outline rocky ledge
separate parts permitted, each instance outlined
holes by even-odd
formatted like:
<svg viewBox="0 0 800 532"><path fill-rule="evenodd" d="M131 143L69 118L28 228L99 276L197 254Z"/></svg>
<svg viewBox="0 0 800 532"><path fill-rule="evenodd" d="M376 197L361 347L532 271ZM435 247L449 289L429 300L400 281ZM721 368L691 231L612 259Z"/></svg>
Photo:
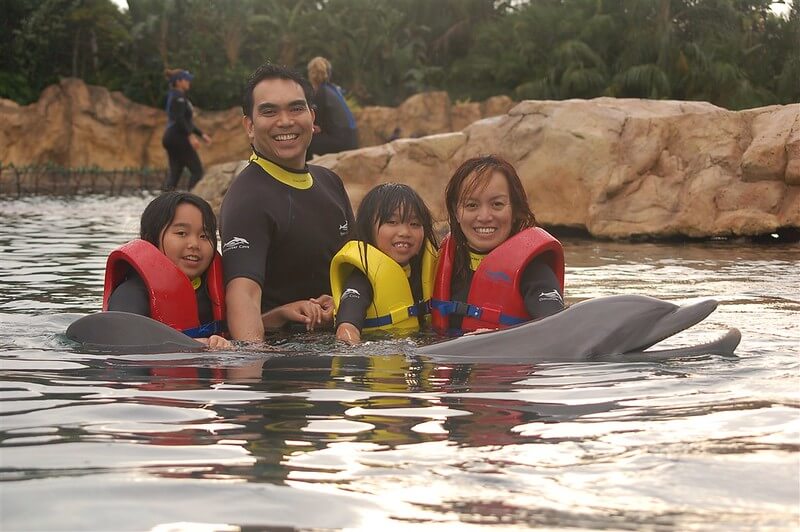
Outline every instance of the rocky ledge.
<svg viewBox="0 0 800 532"><path fill-rule="evenodd" d="M87 85L77 78L63 78L60 82L45 89L36 103L25 106L0 98L0 166L17 166L53 164L68 168L94 167L106 170L117 170L125 168L163 168L167 166L166 154L161 144L161 139L166 123L164 110L134 103L118 92L111 92L102 87ZM427 92L414 95L395 108L375 106L363 107L354 111L359 130L360 146L372 146L398 137L420 137L426 135L460 130L476 120L505 113L515 104L506 96L491 97L483 102L452 102L446 92ZM225 111L206 111L195 106L195 123L213 137L213 144L200 147L201 158L206 166L248 157L250 151L249 142L243 128L241 108L235 107Z"/></svg>
<svg viewBox="0 0 800 532"><path fill-rule="evenodd" d="M406 182L418 190L440 220L445 218L444 187L453 170L467 157L495 152L513 162L525 185L534 212L541 225L584 229L593 236L611 238L653 237L658 238L684 237L697 238L763 235L788 229L795 232L800 226L800 104L767 107L735 112L702 102L691 102L601 98L592 100L524 101L502 115L477 121L459 132L433 135L416 139L401 139L382 145L317 158L314 162L330 168L342 176L355 207L370 188L385 181ZM239 163L231 163L213 170L198 190L218 206Z"/></svg>

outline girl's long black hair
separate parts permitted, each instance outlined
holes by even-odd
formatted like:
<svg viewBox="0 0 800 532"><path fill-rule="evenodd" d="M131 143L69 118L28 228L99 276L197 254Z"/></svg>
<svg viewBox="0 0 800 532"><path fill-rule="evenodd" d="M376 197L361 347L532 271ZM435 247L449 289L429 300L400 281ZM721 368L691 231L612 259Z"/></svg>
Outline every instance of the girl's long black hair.
<svg viewBox="0 0 800 532"><path fill-rule="evenodd" d="M398 211L402 222L406 222L414 216L419 220L423 228L425 240L431 243L434 249L438 248L438 243L433 227L433 220L429 209L422 198L408 185L396 183L385 183L377 186L368 192L359 205L356 217L356 238L377 248L375 240L375 227L384 223ZM421 252L411 260L412 278L421 271L421 259L427 242L423 242ZM360 246L361 261L367 270L367 264L366 246Z"/></svg>
<svg viewBox="0 0 800 532"><path fill-rule="evenodd" d="M172 223L178 206L183 203L187 203L196 206L202 214L203 228L212 244L213 249L217 250L217 220L209 203L199 196L188 192L170 191L162 194L152 200L143 211L140 223L140 238L149 242L160 249L161 238L165 229Z"/></svg>

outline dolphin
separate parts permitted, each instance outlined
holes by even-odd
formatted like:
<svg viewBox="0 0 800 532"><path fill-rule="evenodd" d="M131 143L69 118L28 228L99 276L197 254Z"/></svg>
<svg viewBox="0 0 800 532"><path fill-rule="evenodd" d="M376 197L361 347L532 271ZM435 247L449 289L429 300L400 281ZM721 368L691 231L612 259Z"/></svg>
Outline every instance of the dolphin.
<svg viewBox="0 0 800 532"><path fill-rule="evenodd" d="M543 319L500 330L468 335L417 348L417 353L438 361L458 363L496 362L501 363L614 361L619 362L647 361L656 362L677 358L710 354L732 356L741 339L738 329L731 329L719 339L704 344L680 348L648 351L655 344L702 321L716 309L718 302L712 299L681 306L651 297L635 295L618 295L591 299L571 306L559 313ZM121 312L102 312L79 318L68 327L66 335L90 351L110 353L157 353L198 352L206 349L203 344L164 324L143 316Z"/></svg>
<svg viewBox="0 0 800 532"><path fill-rule="evenodd" d="M69 339L80 343L84 349L91 352L120 354L146 354L199 352L206 349L205 345L162 323L145 316L124 312L106 311L82 317L70 324L65 333Z"/></svg>
<svg viewBox="0 0 800 532"><path fill-rule="evenodd" d="M611 361L658 361L705 354L731 356L742 338L738 329L731 329L721 338L703 345L656 351L645 351L657 343L700 322L715 310L719 303L712 299L682 306L647 296L633 295L618 295L591 299L576 304L552 316L505 329L469 335L419 348L419 353L441 361L462 362L578 362L598 360Z"/></svg>

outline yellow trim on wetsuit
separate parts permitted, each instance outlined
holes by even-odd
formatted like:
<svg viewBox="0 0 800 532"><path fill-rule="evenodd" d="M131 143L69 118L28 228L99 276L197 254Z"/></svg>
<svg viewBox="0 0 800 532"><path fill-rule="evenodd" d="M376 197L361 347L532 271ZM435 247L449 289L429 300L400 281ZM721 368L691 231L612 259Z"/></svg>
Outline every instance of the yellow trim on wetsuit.
<svg viewBox="0 0 800 532"><path fill-rule="evenodd" d="M366 319L391 317L390 324L378 327L364 327L364 330L388 330L408 332L416 332L420 326L419 317L409 315L408 309L415 304L409 280L403 267L391 258L373 246L359 241L349 241L332 259L330 270L332 294L336 311L338 310L344 284L355 267L366 275L373 289L373 300L366 313ZM421 274L421 282L424 301L428 301L431 296L436 267L436 252L427 240L422 256ZM368 271L366 271L361 258L366 245Z"/></svg>
<svg viewBox="0 0 800 532"><path fill-rule="evenodd" d="M248 161L254 162L259 165L262 169L279 182L300 190L306 190L312 187L313 183L313 178L308 171L300 173L288 170L264 158L260 157L255 153L252 153Z"/></svg>
<svg viewBox="0 0 800 532"><path fill-rule="evenodd" d="M470 263L470 269L473 271L477 271L478 268L482 261L486 256L486 254L481 254L473 251L469 251Z"/></svg>

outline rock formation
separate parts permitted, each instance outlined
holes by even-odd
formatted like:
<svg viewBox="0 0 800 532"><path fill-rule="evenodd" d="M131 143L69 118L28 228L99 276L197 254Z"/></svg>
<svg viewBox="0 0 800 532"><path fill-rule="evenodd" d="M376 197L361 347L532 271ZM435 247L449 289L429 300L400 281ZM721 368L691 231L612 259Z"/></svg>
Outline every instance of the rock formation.
<svg viewBox="0 0 800 532"><path fill-rule="evenodd" d="M448 178L464 158L494 152L513 162L522 178L538 220L544 225L581 228L598 237L623 238L639 235L705 237L767 234L785 228L800 229L800 104L767 107L734 112L707 103L606 98L560 101L525 101L513 107L508 97L452 104L445 92L414 95L397 108L365 107L356 112L363 144L374 144L399 134L403 138L384 144L317 158L315 162L329 167L341 174L356 207L368 189L384 181L408 182L420 192L440 220L444 218L443 191ZM51 163L67 167L95 166L108 169L167 166L160 140L165 123L164 111L132 103L120 94L73 79L65 79L45 90L37 103L25 107L0 99L0 163L20 165ZM217 206L240 162L250 152L238 108L222 112L197 111L198 126L214 135L214 143L200 152L209 173L197 189Z"/></svg>
<svg viewBox="0 0 800 532"><path fill-rule="evenodd" d="M480 120L459 132L438 134L416 139L400 139L384 145L318 157L314 162L335 170L343 178L355 207L367 191L381 182L398 181L410 184L420 193L440 220L447 216L443 203L444 187L455 168L468 157L492 152L506 158L517 167L537 218L542 225L581 228L598 237L623 238L646 235L662 238L677 236L696 237L762 235L784 228L800 228L800 104L767 107L735 112L702 102L690 102L600 98L592 100L524 101L502 116ZM228 188L225 179L209 178L204 194L210 196Z"/></svg>
<svg viewBox="0 0 800 532"><path fill-rule="evenodd" d="M0 164L21 166L49 163L68 168L97 167L110 170L125 168L162 168L167 166L166 154L160 142L167 119L163 110L134 103L118 92L110 92L102 87L85 85L80 79L66 78L44 90L36 103L23 107L9 100L0 99ZM383 107L365 107L354 112L358 125L361 146L369 146L383 143L392 136L417 137L442 132L459 130L475 120L488 116L505 113L514 103L507 97L494 97L485 102L452 105L446 92L431 92L414 95L397 108ZM241 109L237 107L224 111L204 111L195 106L195 119L197 126L214 137L211 145L201 145L200 156L206 166L247 157L250 149L241 121Z"/></svg>
<svg viewBox="0 0 800 532"><path fill-rule="evenodd" d="M94 166L105 169L153 167L167 167L166 154L160 142L166 122L165 111L131 102L119 92L110 92L105 88L85 85L80 79L65 78L59 83L44 90L36 103L26 106L20 106L8 100L0 100L0 163L20 166L49 163L71 168ZM200 156L206 166L248 156L249 146L241 126L241 112L234 109L222 112L204 112L198 109L196 113L196 124L203 130L213 135L213 144L201 147Z"/></svg>
<svg viewBox="0 0 800 532"><path fill-rule="evenodd" d="M447 92L427 92L411 96L397 108L374 106L363 107L354 111L359 131L359 146L365 147L383 144L397 138L416 138L439 133L459 131L478 119L504 114L515 104L508 96L498 96L488 99L484 102L469 102L452 104Z"/></svg>

